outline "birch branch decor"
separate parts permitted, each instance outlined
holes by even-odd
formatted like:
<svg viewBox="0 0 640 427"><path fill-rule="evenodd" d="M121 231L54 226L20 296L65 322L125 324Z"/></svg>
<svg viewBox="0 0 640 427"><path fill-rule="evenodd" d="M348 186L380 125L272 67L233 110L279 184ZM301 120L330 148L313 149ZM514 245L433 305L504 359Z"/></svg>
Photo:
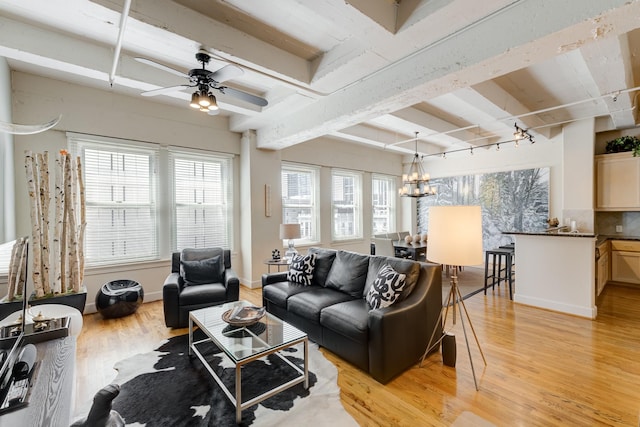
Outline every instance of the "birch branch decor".
<svg viewBox="0 0 640 427"><path fill-rule="evenodd" d="M56 156L51 174L48 152L35 154L30 151L25 151L25 168L30 205L31 233L28 244L24 239L20 239L13 248L10 266L8 301L23 297L24 281L20 278L27 273L22 271L21 267L26 265L26 245L30 244L31 272L35 298L40 298L81 291L84 274L84 252L82 243L86 226L84 186L80 158L75 158L63 149ZM53 195L49 192L53 184ZM52 202L54 210L50 209Z"/></svg>

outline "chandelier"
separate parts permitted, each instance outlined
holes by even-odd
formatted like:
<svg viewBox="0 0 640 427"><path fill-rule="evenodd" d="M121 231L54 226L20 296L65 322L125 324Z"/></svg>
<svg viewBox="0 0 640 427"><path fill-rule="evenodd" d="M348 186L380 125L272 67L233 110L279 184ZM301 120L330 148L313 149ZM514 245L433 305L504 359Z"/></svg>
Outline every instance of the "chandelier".
<svg viewBox="0 0 640 427"><path fill-rule="evenodd" d="M402 174L402 187L399 188L399 195L402 197L415 197L413 198L435 195L436 191L435 187L429 187L430 178L429 174L425 172L422 164L422 160L417 152L418 132L415 132L415 153L407 174Z"/></svg>

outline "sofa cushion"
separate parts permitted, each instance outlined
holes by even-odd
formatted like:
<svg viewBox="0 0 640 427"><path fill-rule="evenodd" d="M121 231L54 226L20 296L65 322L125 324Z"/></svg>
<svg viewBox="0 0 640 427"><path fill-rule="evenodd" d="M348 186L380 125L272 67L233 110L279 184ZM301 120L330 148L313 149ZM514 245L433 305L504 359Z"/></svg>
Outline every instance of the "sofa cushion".
<svg viewBox="0 0 640 427"><path fill-rule="evenodd" d="M338 251L328 274L325 285L326 287L338 290L356 298L362 297L369 264L369 256L352 252L344 251Z"/></svg>
<svg viewBox="0 0 640 427"><path fill-rule="evenodd" d="M354 300L338 303L325 308L321 311L320 318L320 324L324 327L336 332L348 338L361 343L368 343L368 312L370 308L364 299L354 299Z"/></svg>
<svg viewBox="0 0 640 427"><path fill-rule="evenodd" d="M311 322L318 324L320 323L320 314L321 310L334 304L350 300L353 298L348 295L334 289L312 286L308 287L309 291L303 292L290 296L287 301L287 310L292 313L297 315Z"/></svg>
<svg viewBox="0 0 640 427"><path fill-rule="evenodd" d="M220 283L213 284L203 284L196 286L186 286L179 296L179 306L186 306L202 304L204 302L217 301L224 302L226 298L226 289L224 285Z"/></svg>
<svg viewBox="0 0 640 427"><path fill-rule="evenodd" d="M406 284L401 294L396 302L400 302L408 297L416 286L420 273L420 263L412 260L379 256L371 256L370 258L368 272L364 292L364 296L368 293L370 288L377 277L378 272L383 265L388 264L399 273L406 274Z"/></svg>
<svg viewBox="0 0 640 427"><path fill-rule="evenodd" d="M324 286L329 272L336 256L337 251L330 249L311 247L308 252L316 255L316 264L312 279L312 285L319 286Z"/></svg>
<svg viewBox="0 0 640 427"><path fill-rule="evenodd" d="M222 257L219 255L213 257L200 260L192 260L194 261L184 260L180 260L182 276L186 286L193 285L198 285L222 282L224 275L224 268L222 262Z"/></svg>
<svg viewBox="0 0 640 427"><path fill-rule="evenodd" d="M313 289L313 286L307 286L287 281L284 282L276 282L263 287L263 297L279 306L286 308L287 306L287 300L290 296Z"/></svg>
<svg viewBox="0 0 640 427"><path fill-rule="evenodd" d="M289 281L303 285L310 286L312 282L312 279L316 262L315 254L311 253L304 256L300 255L294 255L290 264L287 276Z"/></svg>
<svg viewBox="0 0 640 427"><path fill-rule="evenodd" d="M395 303L406 284L406 275L396 272L392 267L386 264L379 271L373 284L369 289L365 297L368 304L374 309L382 308L390 306Z"/></svg>

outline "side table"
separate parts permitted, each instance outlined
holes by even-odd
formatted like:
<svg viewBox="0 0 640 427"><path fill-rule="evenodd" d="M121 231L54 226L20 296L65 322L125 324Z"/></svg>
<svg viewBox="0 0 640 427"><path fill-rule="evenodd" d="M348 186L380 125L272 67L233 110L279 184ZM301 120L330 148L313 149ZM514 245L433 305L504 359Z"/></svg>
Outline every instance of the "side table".
<svg viewBox="0 0 640 427"><path fill-rule="evenodd" d="M279 260L267 259L263 262L268 266L268 273L271 273L271 269L272 265L277 267L277 272L281 272L280 268L284 266L287 270L289 266L289 264L287 260L283 258Z"/></svg>

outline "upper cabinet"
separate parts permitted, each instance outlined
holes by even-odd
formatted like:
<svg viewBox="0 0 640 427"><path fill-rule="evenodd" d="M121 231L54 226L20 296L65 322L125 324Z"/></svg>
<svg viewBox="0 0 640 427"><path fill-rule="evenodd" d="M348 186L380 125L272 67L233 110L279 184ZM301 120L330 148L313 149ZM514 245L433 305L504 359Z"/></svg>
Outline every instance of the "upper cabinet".
<svg viewBox="0 0 640 427"><path fill-rule="evenodd" d="M632 152L619 153L602 155L595 156L596 170L596 210L607 211L631 211L640 210L640 157L633 157Z"/></svg>

